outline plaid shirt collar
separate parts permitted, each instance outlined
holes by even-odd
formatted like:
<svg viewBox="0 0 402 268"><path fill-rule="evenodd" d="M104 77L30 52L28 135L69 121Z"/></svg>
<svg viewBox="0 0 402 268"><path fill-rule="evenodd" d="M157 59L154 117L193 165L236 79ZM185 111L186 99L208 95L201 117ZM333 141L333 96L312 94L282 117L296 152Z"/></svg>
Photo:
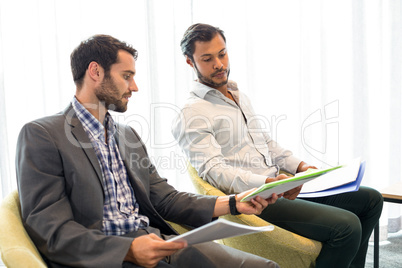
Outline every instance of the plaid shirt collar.
<svg viewBox="0 0 402 268"><path fill-rule="evenodd" d="M72 101L72 105L80 121L82 122L83 126L92 137L97 140L100 139L105 140L104 135L105 125L108 132L108 138L112 137L117 131L116 125L112 117L108 111L105 116L104 125L99 122L77 99L75 95Z"/></svg>

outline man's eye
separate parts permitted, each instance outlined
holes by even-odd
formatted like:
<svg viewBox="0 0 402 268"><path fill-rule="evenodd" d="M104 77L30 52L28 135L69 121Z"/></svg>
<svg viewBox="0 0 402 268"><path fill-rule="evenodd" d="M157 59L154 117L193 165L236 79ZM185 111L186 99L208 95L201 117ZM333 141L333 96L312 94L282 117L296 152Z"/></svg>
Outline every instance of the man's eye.
<svg viewBox="0 0 402 268"><path fill-rule="evenodd" d="M126 80L130 79L130 75L124 75L124 79Z"/></svg>
<svg viewBox="0 0 402 268"><path fill-rule="evenodd" d="M219 55L221 58L225 57L226 53L223 53Z"/></svg>
<svg viewBox="0 0 402 268"><path fill-rule="evenodd" d="M208 58L204 58L203 61L206 62L210 61L212 59Z"/></svg>

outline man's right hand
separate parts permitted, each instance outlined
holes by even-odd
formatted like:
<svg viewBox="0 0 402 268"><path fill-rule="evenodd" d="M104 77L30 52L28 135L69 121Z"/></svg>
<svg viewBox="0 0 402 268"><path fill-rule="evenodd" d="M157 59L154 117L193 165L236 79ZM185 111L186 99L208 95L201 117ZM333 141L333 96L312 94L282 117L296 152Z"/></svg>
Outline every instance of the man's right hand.
<svg viewBox="0 0 402 268"><path fill-rule="evenodd" d="M280 180L289 178L290 177L284 174L281 174L279 175L278 176L274 178L268 177L265 182L266 183L268 183Z"/></svg>
<svg viewBox="0 0 402 268"><path fill-rule="evenodd" d="M167 242L161 238L154 234L150 234L135 238L131 244L130 248L124 260L125 261L131 262L143 267L155 267L158 263L160 261L167 256L171 255L177 251L186 247L188 245L184 242Z"/></svg>

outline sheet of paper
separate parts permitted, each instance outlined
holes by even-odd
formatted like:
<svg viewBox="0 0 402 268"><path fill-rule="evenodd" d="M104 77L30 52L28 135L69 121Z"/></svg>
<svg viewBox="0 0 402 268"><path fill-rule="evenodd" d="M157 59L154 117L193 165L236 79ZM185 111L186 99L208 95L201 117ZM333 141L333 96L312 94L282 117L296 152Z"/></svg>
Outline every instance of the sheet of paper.
<svg viewBox="0 0 402 268"><path fill-rule="evenodd" d="M212 222L198 228L185 233L181 235L175 237L166 241L187 241L188 245L191 245L225 238L243 235L259 232L266 231L272 231L275 227L271 225L260 227L256 227L245 225L239 224L222 219L217 220Z"/></svg>
<svg viewBox="0 0 402 268"><path fill-rule="evenodd" d="M325 174L311 181L304 184L301 193L308 193L321 191L332 188L347 184L356 180L360 167L361 162L360 158L356 158L340 168L331 172Z"/></svg>

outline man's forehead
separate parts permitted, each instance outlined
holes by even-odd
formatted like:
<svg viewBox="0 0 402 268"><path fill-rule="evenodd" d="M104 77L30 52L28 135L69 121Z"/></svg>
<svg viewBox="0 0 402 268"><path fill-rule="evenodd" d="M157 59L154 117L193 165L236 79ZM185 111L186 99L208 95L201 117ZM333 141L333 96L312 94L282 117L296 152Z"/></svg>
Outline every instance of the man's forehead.
<svg viewBox="0 0 402 268"><path fill-rule="evenodd" d="M196 54L199 56L216 54L222 51L222 50L226 49L226 44L224 40L220 34L216 34L214 38L211 39L213 40L207 41L197 41L193 44L195 44L194 54Z"/></svg>
<svg viewBox="0 0 402 268"><path fill-rule="evenodd" d="M120 50L118 51L118 55L117 62L111 66L113 67L120 68L133 68L133 72L135 69L135 60L133 56L128 52L124 50Z"/></svg>

